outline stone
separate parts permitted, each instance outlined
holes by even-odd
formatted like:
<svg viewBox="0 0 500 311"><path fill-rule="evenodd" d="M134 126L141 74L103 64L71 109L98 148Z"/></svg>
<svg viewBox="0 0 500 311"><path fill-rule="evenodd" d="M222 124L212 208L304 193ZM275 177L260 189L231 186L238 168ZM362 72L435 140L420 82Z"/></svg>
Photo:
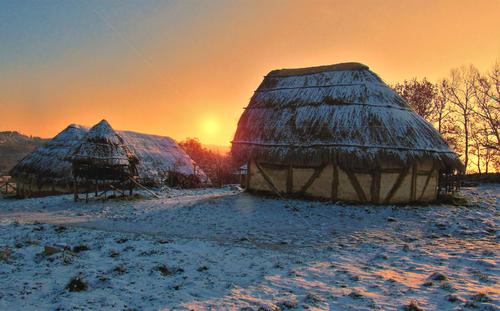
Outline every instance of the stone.
<svg viewBox="0 0 500 311"><path fill-rule="evenodd" d="M44 247L44 252L45 254L50 256L51 255L62 252L65 249L56 246L46 245Z"/></svg>

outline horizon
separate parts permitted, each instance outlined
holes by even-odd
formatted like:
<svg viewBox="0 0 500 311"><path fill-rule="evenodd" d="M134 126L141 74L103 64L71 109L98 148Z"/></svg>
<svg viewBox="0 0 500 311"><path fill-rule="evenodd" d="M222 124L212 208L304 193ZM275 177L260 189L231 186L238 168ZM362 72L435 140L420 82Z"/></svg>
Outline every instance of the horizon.
<svg viewBox="0 0 500 311"><path fill-rule="evenodd" d="M0 125L0 131L13 130L27 135L51 138L71 123L92 125L105 118L116 128L167 136L179 141L195 136L205 145L230 146L239 117L265 74L274 69L308 67L356 60L367 65L390 85L414 77L434 81L446 77L452 68L472 64L484 71L500 58L500 41L490 39L500 37L495 17L500 9L500 1L474 1L436 1L422 6L419 1L386 1L374 4L368 0L351 3L324 1L273 1L265 4L248 1L235 2L222 0L215 2L172 2L148 1L138 4L132 1L84 2L30 1L21 2L0 1L0 19L12 27L0 27L0 36L4 45L0 53L0 100L4 117Z"/></svg>

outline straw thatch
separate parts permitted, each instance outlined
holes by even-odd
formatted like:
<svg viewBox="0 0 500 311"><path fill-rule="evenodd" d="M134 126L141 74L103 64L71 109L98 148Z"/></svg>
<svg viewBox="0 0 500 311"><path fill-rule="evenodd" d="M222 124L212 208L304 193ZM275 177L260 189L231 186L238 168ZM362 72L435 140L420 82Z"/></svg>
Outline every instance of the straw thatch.
<svg viewBox="0 0 500 311"><path fill-rule="evenodd" d="M137 168L141 183L149 185L160 185L171 171L185 176L194 176L198 178L200 182L205 183L209 182L208 177L175 141L175 140L169 137L148 134L144 134L130 131L117 131L124 140L127 145L136 155L138 159Z"/></svg>
<svg viewBox="0 0 500 311"><path fill-rule="evenodd" d="M272 163L283 163L300 166L318 166L333 162L343 167L362 168L379 167L382 161L395 161L402 165L406 165L415 161L431 159L443 169L462 169L461 162L434 127L412 110L402 98L365 65L357 63L344 63L335 65L298 69L287 69L271 71L255 92L239 121L232 145L232 154L242 162L251 160Z"/></svg>
<svg viewBox="0 0 500 311"><path fill-rule="evenodd" d="M69 126L48 142L28 155L13 168L10 173L17 181L28 184L33 184L33 192L38 187L49 185L70 189L73 181L72 168L72 163L66 159L81 143L90 128L74 124ZM115 132L119 135L130 152L138 158L137 169L141 183L156 186L161 186L169 172L174 172L187 176L196 176L202 182L207 182L208 180L204 172L197 167L195 163L174 140L168 137L119 130Z"/></svg>
<svg viewBox="0 0 500 311"><path fill-rule="evenodd" d="M31 182L37 185L47 184L46 183L58 186L65 187L72 182L71 172L72 168L71 162L64 160L67 156L79 143L89 129L80 125L72 124L65 129L45 144L32 152L25 157L10 171L10 175L17 180L27 183Z"/></svg>
<svg viewBox="0 0 500 311"><path fill-rule="evenodd" d="M98 179L114 179L121 180L129 176L135 176L136 172L136 164L138 161L137 156L129 148L119 134L115 132L106 120L102 120L90 129L79 144L67 158L73 163L73 173L74 177L80 177Z"/></svg>

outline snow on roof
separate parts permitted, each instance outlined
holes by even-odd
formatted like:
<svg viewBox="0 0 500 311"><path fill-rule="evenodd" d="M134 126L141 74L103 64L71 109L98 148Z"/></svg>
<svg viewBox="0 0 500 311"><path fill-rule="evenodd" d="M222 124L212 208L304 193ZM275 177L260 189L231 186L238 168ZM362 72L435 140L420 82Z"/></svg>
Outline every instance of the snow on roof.
<svg viewBox="0 0 500 311"><path fill-rule="evenodd" d="M140 178L146 182L159 185L168 171L175 171L187 175L196 175L203 181L208 180L206 175L174 140L169 137L139 133L130 131L120 131L115 131L129 149L138 159L137 167ZM41 185L45 183L57 184L65 186L72 181L72 163L66 159L80 144L89 131L88 127L72 124L44 145L38 148L23 159L12 170L10 175L19 180L31 180Z"/></svg>
<svg viewBox="0 0 500 311"><path fill-rule="evenodd" d="M130 131L117 131L132 151L137 155L138 161L137 167L141 180L146 180L153 183L160 183L163 175L169 171L174 171L186 175L197 175L204 182L208 180L206 175L177 143L173 139L168 137L148 134L144 134Z"/></svg>
<svg viewBox="0 0 500 311"><path fill-rule="evenodd" d="M254 94L240 119L233 141L232 152L241 162L251 159L273 162L283 162L299 165L320 165L329 162L341 163L346 166L371 167L378 166L381 159L395 160L407 163L411 161L427 158L434 160L437 164L450 168L461 168L462 164L435 128L411 109L401 97L365 65L357 63L343 63L335 65L298 69L292 69L273 71L267 75Z"/></svg>
<svg viewBox="0 0 500 311"><path fill-rule="evenodd" d="M93 163L96 165L102 164L111 165L129 165L130 162L137 162L137 157L126 145L123 139L109 124L106 120L102 120L88 131L69 157L72 161Z"/></svg>
<svg viewBox="0 0 500 311"><path fill-rule="evenodd" d="M365 70L369 67L361 63L353 62L347 62L345 63L341 63L330 65L319 66L302 68L273 70L266 76L278 77L282 77L304 75L311 74L329 71L344 71L361 70Z"/></svg>
<svg viewBox="0 0 500 311"><path fill-rule="evenodd" d="M14 178L22 180L34 180L40 184L47 182L64 185L72 181L71 173L72 167L71 163L65 160L66 156L76 147L87 132L89 128L79 125L71 124L44 145L36 149L24 158L12 169L10 173Z"/></svg>

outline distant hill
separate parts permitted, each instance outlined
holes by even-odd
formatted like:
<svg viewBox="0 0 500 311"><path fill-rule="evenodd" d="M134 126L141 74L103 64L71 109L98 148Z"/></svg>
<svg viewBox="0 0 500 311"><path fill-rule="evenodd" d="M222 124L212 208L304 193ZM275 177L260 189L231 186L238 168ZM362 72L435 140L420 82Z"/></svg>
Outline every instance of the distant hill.
<svg viewBox="0 0 500 311"><path fill-rule="evenodd" d="M49 139L45 139L38 137L32 137L24 135L16 131L4 131L0 133L0 175L7 175L8 171L19 161L25 156L36 148L44 144Z"/></svg>

